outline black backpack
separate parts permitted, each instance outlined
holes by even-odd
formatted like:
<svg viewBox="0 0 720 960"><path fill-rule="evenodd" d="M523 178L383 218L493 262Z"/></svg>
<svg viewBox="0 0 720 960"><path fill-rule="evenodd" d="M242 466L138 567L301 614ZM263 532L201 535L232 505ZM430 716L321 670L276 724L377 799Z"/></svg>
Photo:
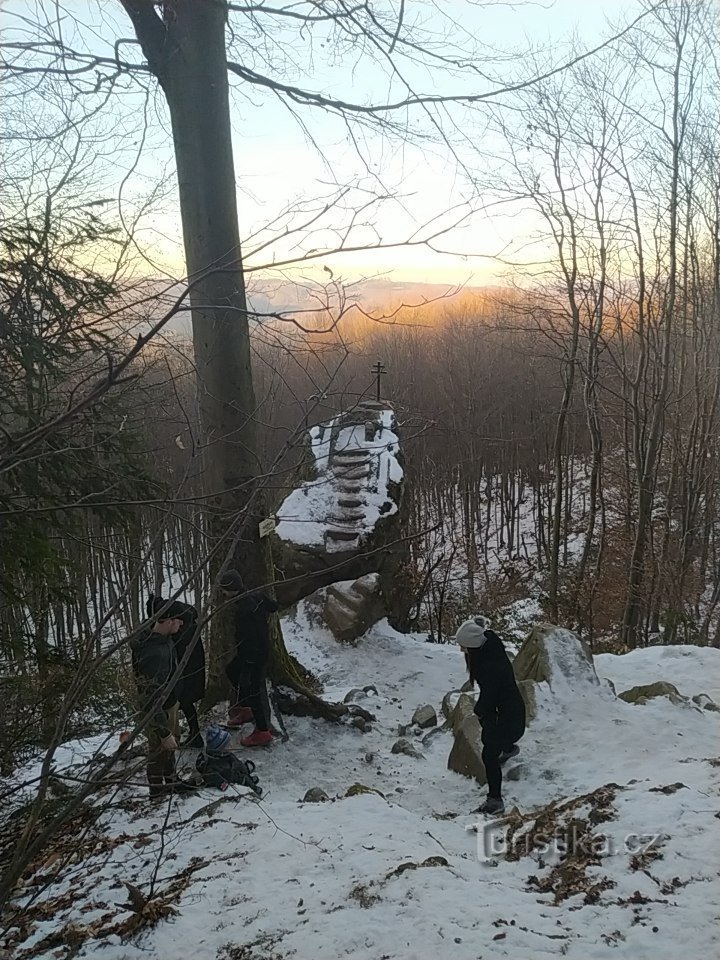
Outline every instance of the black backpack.
<svg viewBox="0 0 720 960"><path fill-rule="evenodd" d="M206 786L214 787L225 790L229 784L236 784L251 788L258 797L262 797L262 789L258 783L259 778L254 775L255 765L252 761L244 761L231 752L227 752L220 754L209 754L201 751L196 762L196 768L201 775Z"/></svg>

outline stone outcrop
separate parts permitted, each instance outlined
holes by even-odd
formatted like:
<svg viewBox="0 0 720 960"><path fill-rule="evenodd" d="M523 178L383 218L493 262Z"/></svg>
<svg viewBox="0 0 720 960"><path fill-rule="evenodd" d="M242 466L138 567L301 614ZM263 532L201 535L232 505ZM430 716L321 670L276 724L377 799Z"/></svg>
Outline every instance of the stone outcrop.
<svg viewBox="0 0 720 960"><path fill-rule="evenodd" d="M402 572L409 556L408 544L401 535L408 508L405 502L402 456L394 411L386 401L363 400L349 411L311 429L307 435L307 455L297 471L294 488L279 507L276 531L270 536L276 576L276 596L283 609L323 588L341 581L355 581L374 571L379 574L386 616L402 630L412 598L403 586Z"/></svg>

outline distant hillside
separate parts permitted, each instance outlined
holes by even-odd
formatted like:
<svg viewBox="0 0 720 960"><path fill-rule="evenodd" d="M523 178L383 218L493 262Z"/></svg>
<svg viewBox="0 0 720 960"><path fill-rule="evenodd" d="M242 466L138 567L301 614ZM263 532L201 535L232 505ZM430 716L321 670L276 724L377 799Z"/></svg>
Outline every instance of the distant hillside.
<svg viewBox="0 0 720 960"><path fill-rule="evenodd" d="M402 304L419 305L425 302L466 294L485 295L500 294L504 288L496 286L473 286L459 287L449 284L400 281L384 278L372 278L345 285L344 291L348 301L361 304L364 309L374 311L383 308L394 308ZM302 283L273 279L261 280L253 279L249 286L248 298L250 309L260 317L276 314L308 313L320 310L323 299L323 288L320 284ZM191 337L191 325L190 312L186 310L174 317L165 328L167 332L186 337ZM169 289L163 283L153 315L159 316L163 309L167 309L182 292L181 284Z"/></svg>

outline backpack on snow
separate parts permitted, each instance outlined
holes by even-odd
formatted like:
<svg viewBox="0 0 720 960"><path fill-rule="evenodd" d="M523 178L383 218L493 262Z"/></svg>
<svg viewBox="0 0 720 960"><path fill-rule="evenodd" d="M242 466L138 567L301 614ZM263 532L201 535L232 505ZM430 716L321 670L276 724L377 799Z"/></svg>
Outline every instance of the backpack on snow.
<svg viewBox="0 0 720 960"><path fill-rule="evenodd" d="M258 785L259 778L254 775L255 765L251 760L244 761L231 752L219 754L210 754L203 752L197 758L196 767L203 779L204 785L225 790L229 784L236 784L251 788L258 797L262 796L262 788Z"/></svg>

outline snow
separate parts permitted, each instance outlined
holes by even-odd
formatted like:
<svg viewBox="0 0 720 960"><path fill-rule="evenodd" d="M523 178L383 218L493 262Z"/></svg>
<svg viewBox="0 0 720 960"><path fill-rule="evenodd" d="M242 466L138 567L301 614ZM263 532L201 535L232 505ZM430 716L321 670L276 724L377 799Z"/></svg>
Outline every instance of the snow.
<svg viewBox="0 0 720 960"><path fill-rule="evenodd" d="M311 443L311 449L314 455L316 468L318 472L322 472L328 468L331 445L331 440L332 430L338 418L334 418L326 423L322 423L312 428L309 432Z"/></svg>
<svg viewBox="0 0 720 960"><path fill-rule="evenodd" d="M601 654L595 658L597 672L613 682L618 693L636 686L662 681L670 682L676 686L681 694L689 698L699 694L705 694L720 705L720 650L715 648L680 645L665 645L640 648L623 655Z"/></svg>
<svg viewBox="0 0 720 960"><path fill-rule="evenodd" d="M333 445L330 440L331 431L335 421L315 428L310 432L312 448L314 452L317 476L291 492L279 508L276 532L279 538L304 547L325 549L327 531L331 528L351 529L357 532L360 541L372 533L381 517L390 516L397 512L398 506L389 493L389 484L402 482L403 472L397 457L400 449L399 437L392 430L393 412L387 408L379 412L381 427L372 441L366 441L364 425L352 425L339 428ZM342 523L343 508L337 502L343 495L342 469L333 464L333 457L342 457L350 451L361 451L366 455L358 457L359 461L368 461L369 475L361 481L362 488L359 493L345 496L356 496L361 502L362 519L355 522Z"/></svg>
<svg viewBox="0 0 720 960"><path fill-rule="evenodd" d="M597 827L607 838L600 863L587 869L593 879L609 878L616 884L587 905L579 893L559 903L531 886L529 876L545 876L554 861L552 851L543 866L535 852L515 862L487 852L488 835L467 830L477 822L471 811L485 794L475 783L445 769L452 735L442 731L421 747L424 760L390 753L398 723L407 723L418 704L432 702L438 710L443 695L465 681L463 658L456 647L430 644L397 633L381 621L354 647L341 646L313 618L312 606L304 603L283 624L288 646L327 682L326 695L341 698L348 689L373 684L379 690L360 703L378 717L370 734L320 721L287 717L290 741L253 755L265 794L259 803L242 791L227 797L215 790L151 809L138 787L121 788L121 800L103 815L103 830L120 841L91 853L61 881L26 892L38 903L60 897L59 906L36 917L16 958L71 921L81 927L100 920L108 910L127 918L125 881L147 893L154 870L159 896L186 870L192 873L172 904L177 912L123 941L117 934L87 941L74 956L111 960L170 957L180 960L219 960L265 958L395 960L506 958L525 960L566 956L574 960L623 956L659 960L717 956L715 921L720 911L718 789L717 749L720 715L673 705L665 698L637 707L611 698L603 685L572 684L572 669L559 685L539 690L539 713L521 743L522 778L506 783L505 802L525 813L557 799L574 797L617 783L613 819ZM621 688L667 678L684 693L707 692L711 673L717 678L719 651L657 646L620 657L598 656L597 669ZM660 857L633 871L632 855L656 833ZM318 785L333 799L323 804L302 803L304 793ZM64 762L86 758L91 744L67 746ZM344 797L355 782L381 792ZM558 646L561 663L568 664L569 642Z"/></svg>

